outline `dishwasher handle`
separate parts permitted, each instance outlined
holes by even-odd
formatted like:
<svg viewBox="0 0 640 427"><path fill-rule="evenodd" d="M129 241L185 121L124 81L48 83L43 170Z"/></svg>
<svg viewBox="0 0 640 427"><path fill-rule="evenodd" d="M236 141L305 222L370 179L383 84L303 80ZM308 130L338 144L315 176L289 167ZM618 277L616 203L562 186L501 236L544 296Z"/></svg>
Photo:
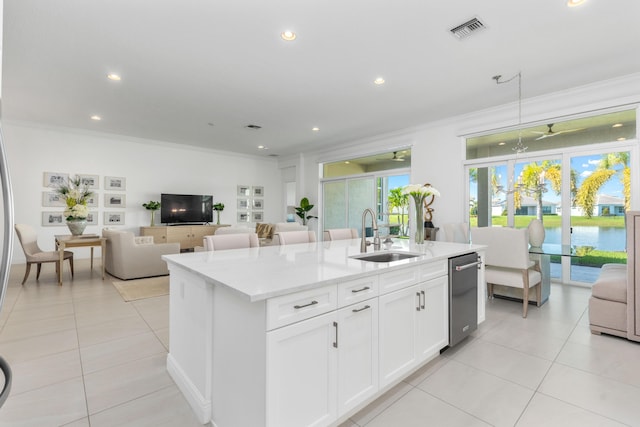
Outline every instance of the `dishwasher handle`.
<svg viewBox="0 0 640 427"><path fill-rule="evenodd" d="M478 261L471 263L463 265L457 266L455 268L456 271L462 271L472 267L477 266L479 267L482 263L481 259L480 261L479 259Z"/></svg>

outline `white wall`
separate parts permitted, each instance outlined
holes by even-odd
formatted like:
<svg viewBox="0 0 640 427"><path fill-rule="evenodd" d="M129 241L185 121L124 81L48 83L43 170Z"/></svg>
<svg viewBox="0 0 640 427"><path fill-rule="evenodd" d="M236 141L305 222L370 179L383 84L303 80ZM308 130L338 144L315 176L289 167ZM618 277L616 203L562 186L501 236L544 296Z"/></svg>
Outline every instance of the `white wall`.
<svg viewBox="0 0 640 427"><path fill-rule="evenodd" d="M39 244L43 250L54 250L54 234L69 234L66 227L42 227L40 214L44 211L62 211L62 208L42 207L42 193L48 189L43 186L43 172L100 175L100 188L96 191L99 197L99 226L87 226L86 233L100 233L103 227L103 212L125 210L125 225L117 227L139 233L139 226L149 226L150 213L140 205L151 200L160 200L160 193L213 194L214 203L221 202L226 206L221 215L221 223L236 223L237 185L264 186L264 222L282 222L282 185L277 160L187 147L156 141L148 141L113 135L83 132L74 130L45 128L28 124L4 122L3 129L15 201L15 222L35 225L38 232ZM104 207L104 176L126 177L126 209L117 209ZM25 263L24 255L16 238L13 263ZM77 258L89 257L89 249L74 249ZM156 224L160 222L159 213L156 213Z"/></svg>

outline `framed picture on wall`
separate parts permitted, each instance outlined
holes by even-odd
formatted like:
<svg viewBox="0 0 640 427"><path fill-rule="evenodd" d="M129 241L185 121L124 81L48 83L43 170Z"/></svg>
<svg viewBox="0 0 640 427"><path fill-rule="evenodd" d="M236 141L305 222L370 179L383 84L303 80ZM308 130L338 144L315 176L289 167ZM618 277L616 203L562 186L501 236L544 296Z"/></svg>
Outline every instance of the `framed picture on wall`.
<svg viewBox="0 0 640 427"><path fill-rule="evenodd" d="M50 211L42 212L42 226L62 226L66 225L65 218L62 211L56 211L58 212Z"/></svg>
<svg viewBox="0 0 640 427"><path fill-rule="evenodd" d="M66 204L62 195L52 191L44 191L42 194L42 206L47 207L65 207Z"/></svg>
<svg viewBox="0 0 640 427"><path fill-rule="evenodd" d="M237 209L244 210L248 210L249 208L249 199L243 198L239 198L237 201Z"/></svg>
<svg viewBox="0 0 640 427"><path fill-rule="evenodd" d="M242 185L238 185L237 188L237 196L242 197L249 197L251 194L251 188L250 186Z"/></svg>
<svg viewBox="0 0 640 427"><path fill-rule="evenodd" d="M125 223L125 213L123 212L104 212L104 225L124 225Z"/></svg>
<svg viewBox="0 0 640 427"><path fill-rule="evenodd" d="M104 195L104 206L107 207L126 207L126 196L123 194L114 194L110 193Z"/></svg>
<svg viewBox="0 0 640 427"><path fill-rule="evenodd" d="M98 195L94 194L89 198L87 198L87 206L90 207L97 207L98 205Z"/></svg>
<svg viewBox="0 0 640 427"><path fill-rule="evenodd" d="M69 177L69 173L45 172L44 173L44 181L43 183L45 187L57 187L64 184L68 182Z"/></svg>
<svg viewBox="0 0 640 427"><path fill-rule="evenodd" d="M263 220L263 212L254 211L256 212L252 212L252 222L262 222Z"/></svg>
<svg viewBox="0 0 640 427"><path fill-rule="evenodd" d="M261 186L255 186L253 187L252 188L252 193L253 197L264 197L264 188Z"/></svg>
<svg viewBox="0 0 640 427"><path fill-rule="evenodd" d="M263 199L253 199L252 204L253 209L258 210L263 210Z"/></svg>
<svg viewBox="0 0 640 427"><path fill-rule="evenodd" d="M94 211L90 211L88 214L87 219L87 225L98 225L98 212Z"/></svg>
<svg viewBox="0 0 640 427"><path fill-rule="evenodd" d="M250 222L250 213L248 212L238 212L237 215L237 222L240 223L246 222Z"/></svg>
<svg viewBox="0 0 640 427"><path fill-rule="evenodd" d="M108 190L115 190L122 191L126 190L126 178L122 177L118 177L106 176L105 179L105 189Z"/></svg>
<svg viewBox="0 0 640 427"><path fill-rule="evenodd" d="M78 174L77 176L80 180L82 186L86 185L89 189L98 189L99 187L99 176L97 175L90 175Z"/></svg>

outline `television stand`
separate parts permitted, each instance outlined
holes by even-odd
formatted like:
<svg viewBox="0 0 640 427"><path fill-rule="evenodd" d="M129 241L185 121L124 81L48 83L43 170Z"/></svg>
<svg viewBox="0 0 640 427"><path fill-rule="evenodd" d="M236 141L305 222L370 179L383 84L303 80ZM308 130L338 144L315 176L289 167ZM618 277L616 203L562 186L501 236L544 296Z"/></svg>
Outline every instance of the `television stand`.
<svg viewBox="0 0 640 427"><path fill-rule="evenodd" d="M230 226L228 224L212 225L177 224L164 226L154 226L140 227L140 236L154 236L154 243L179 243L182 251L189 249L193 250L197 246L202 246L204 236L213 235L218 228ZM181 225L177 227L174 225Z"/></svg>

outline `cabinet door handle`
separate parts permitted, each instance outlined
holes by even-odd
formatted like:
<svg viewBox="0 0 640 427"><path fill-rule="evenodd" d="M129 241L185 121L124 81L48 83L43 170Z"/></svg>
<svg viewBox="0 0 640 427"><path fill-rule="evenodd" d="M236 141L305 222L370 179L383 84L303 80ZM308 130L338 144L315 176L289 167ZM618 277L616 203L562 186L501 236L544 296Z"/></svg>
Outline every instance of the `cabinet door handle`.
<svg viewBox="0 0 640 427"><path fill-rule="evenodd" d="M425 309L426 299L426 295L424 290L421 291L422 299L421 309Z"/></svg>
<svg viewBox="0 0 640 427"><path fill-rule="evenodd" d="M369 309L370 307L369 305L365 305L365 306L359 309L352 309L352 312L356 313L359 312Z"/></svg>
<svg viewBox="0 0 640 427"><path fill-rule="evenodd" d="M416 296L418 297L418 302L416 308L417 311L420 311L420 300L421 302L420 297L420 293L418 292L416 292Z"/></svg>
<svg viewBox="0 0 640 427"><path fill-rule="evenodd" d="M295 305L294 308L296 309L300 309L306 307L307 307L318 304L318 303L319 302L314 300L310 302L310 303L302 305Z"/></svg>
<svg viewBox="0 0 640 427"><path fill-rule="evenodd" d="M354 293L357 293L368 290L371 288L367 286L364 287L360 289L355 290L355 289L350 292Z"/></svg>
<svg viewBox="0 0 640 427"><path fill-rule="evenodd" d="M338 348L338 323L334 321L333 324L333 325L335 329L335 341L333 342L333 346L334 348Z"/></svg>

